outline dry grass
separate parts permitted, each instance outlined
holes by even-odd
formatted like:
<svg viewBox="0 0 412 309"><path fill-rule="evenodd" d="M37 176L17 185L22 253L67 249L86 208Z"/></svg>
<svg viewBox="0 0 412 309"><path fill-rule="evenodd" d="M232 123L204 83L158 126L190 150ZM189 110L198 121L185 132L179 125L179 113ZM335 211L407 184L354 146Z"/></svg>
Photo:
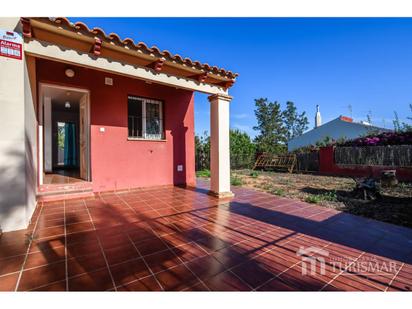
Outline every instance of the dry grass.
<svg viewBox="0 0 412 309"><path fill-rule="evenodd" d="M374 201L366 201L355 198L352 192L355 186L353 178L324 176L311 174L293 174L278 172L266 172L246 170L232 171L232 176L242 179L242 186L271 193L277 195L313 203L358 215L378 220L405 226L412 227L412 184L401 183L395 188L381 190L382 198Z"/></svg>

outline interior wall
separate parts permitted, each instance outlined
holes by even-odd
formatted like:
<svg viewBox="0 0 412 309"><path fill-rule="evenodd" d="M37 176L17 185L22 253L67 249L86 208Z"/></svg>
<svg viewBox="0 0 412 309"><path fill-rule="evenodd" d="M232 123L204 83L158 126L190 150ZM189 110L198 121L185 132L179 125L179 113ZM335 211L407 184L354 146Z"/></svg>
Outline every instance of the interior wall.
<svg viewBox="0 0 412 309"><path fill-rule="evenodd" d="M91 126L90 130L91 152L91 175L94 191L99 191L137 187L165 185L195 184L194 135L194 105L193 92L155 84L149 84L143 81L122 76L74 66L70 66L75 72L75 76L71 78L66 77L64 73L69 65L46 60L38 60L37 65L37 78L39 82L49 83L86 89L90 91L90 102ZM128 130L127 99L128 95L140 96L164 101L164 115L165 141L128 140ZM112 77L114 86L105 85L105 77ZM183 171L178 171L178 165L182 165Z"/></svg>

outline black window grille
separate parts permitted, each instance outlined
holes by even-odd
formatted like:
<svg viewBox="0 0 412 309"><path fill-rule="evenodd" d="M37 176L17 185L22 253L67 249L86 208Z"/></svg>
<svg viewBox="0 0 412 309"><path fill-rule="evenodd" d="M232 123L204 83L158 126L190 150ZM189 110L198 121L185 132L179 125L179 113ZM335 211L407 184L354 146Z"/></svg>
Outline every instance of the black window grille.
<svg viewBox="0 0 412 309"><path fill-rule="evenodd" d="M128 134L129 138L156 139L163 139L163 135L162 102L155 100L129 96L128 99Z"/></svg>

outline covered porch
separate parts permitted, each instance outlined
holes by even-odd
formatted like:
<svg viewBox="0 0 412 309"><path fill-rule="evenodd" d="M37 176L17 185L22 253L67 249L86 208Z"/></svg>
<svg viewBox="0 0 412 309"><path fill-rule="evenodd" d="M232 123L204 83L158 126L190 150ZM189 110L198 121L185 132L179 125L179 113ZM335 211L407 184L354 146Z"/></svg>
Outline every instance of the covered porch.
<svg viewBox="0 0 412 309"><path fill-rule="evenodd" d="M2 27L21 37L23 57L20 61L14 60L5 62L4 76L13 72L13 77L3 90L8 94L5 102L13 107L3 116L15 127L14 134L4 138L19 151L11 151L9 144L4 144L6 156L3 162L16 162L6 166L10 180L0 187L6 205L1 208L0 227L5 232L26 228L37 202L65 198L69 195L79 198L93 196L93 192L114 191L155 186L195 186L194 141L194 91L209 95L210 104L211 156L211 180L209 193L220 198L233 197L230 187L229 120L229 108L232 98L229 94L229 89L235 82L237 74L227 70L182 57L128 38L122 39L115 33L107 34L99 28L90 29L83 23L71 23L67 18L12 18L2 21ZM6 200L12 186L16 196Z"/></svg>
<svg viewBox="0 0 412 309"><path fill-rule="evenodd" d="M51 98L45 94L50 87L60 87L73 93L82 92L88 94L83 103L79 98L80 106L85 105L83 118L80 107L80 131L83 127L84 134L80 133L79 178L90 182L97 181L99 185L93 185L93 191L114 190L155 185L194 185L193 141L188 140L194 136L193 113L193 92L197 91L210 95L211 165L211 182L210 193L220 197L230 197L229 126L229 104L231 100L228 91L235 81L237 74L215 67L159 50L156 46L149 48L142 42L136 44L130 39L122 39L115 33L107 34L99 28L90 29L83 23L71 23L65 18L21 18L22 31L25 42L24 47L29 69L29 75L36 77L31 82L39 93L35 94L38 99L38 116L39 186L43 184L42 172L51 170L47 152L44 146L47 142L47 118L46 109ZM173 163L173 180L160 180L145 183L121 181L113 171L113 175L101 175L96 166L96 152L106 152L106 149L96 145L98 137L114 126L123 126L123 121L115 121L117 113L122 113L122 104L121 99L127 92L129 100L137 92L143 98L160 99L160 128L158 133L147 137L147 125L140 124L143 130L142 134L134 136L129 132L140 126L135 123L130 124L130 101L129 105L129 128L128 141L135 140L168 141L174 139L172 152L174 157L183 155L183 160L176 159ZM105 116L97 115L97 109L106 109L106 113L111 113L112 117L110 121L103 120ZM98 178L117 178L116 183L102 184ZM112 168L127 170L125 166L106 161L106 165L117 165ZM112 98L112 106L108 108L103 96ZM131 154L130 146L118 145ZM170 124L173 113L178 123ZM94 81L103 79L105 84L99 85ZM144 124L150 120L142 114ZM187 107L180 107L183 101L187 102ZM186 131L180 135L178 126ZM139 148L147 148L144 143L140 143ZM180 141L183 145L181 150L177 144ZM119 87L124 88L124 92L118 91ZM150 149L151 154L157 150ZM142 107L144 112L149 108ZM178 172L185 174L183 178ZM94 131L99 130L99 135ZM157 158L152 160L161 161Z"/></svg>

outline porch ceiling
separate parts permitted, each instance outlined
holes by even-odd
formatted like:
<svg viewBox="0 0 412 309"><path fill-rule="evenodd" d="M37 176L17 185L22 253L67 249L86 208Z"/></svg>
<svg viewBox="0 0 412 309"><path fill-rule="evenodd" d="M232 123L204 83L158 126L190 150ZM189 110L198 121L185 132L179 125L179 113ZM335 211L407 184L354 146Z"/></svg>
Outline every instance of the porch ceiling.
<svg viewBox="0 0 412 309"><path fill-rule="evenodd" d="M123 40L115 33L106 34L102 29L98 28L91 29L82 22L72 23L66 18L58 17L60 18L22 18L21 22L26 43L31 40L35 40L48 43L98 57L118 61L122 63L150 70L157 74L161 73L190 80L200 85L209 85L221 88L225 91L234 84L238 74L224 69L194 61L188 58L184 58L179 55L174 55L166 50L162 51L156 46L149 48L143 42L135 43L132 39L128 38Z"/></svg>

